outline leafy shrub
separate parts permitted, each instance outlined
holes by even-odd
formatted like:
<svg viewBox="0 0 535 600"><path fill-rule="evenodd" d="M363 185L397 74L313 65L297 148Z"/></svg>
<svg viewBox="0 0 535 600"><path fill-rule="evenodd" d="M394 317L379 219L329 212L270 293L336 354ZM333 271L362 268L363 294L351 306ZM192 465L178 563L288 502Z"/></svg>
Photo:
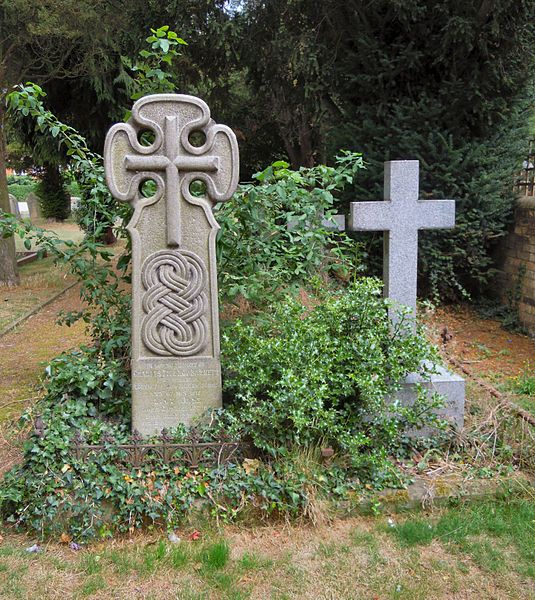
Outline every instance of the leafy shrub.
<svg viewBox="0 0 535 600"><path fill-rule="evenodd" d="M223 332L222 345L225 393L230 402L228 415L238 431L252 439L256 446L275 456L294 445L309 447L321 444L331 445L347 456L352 467L370 469L366 477L377 482L385 468L385 457L398 448L407 424L419 425L433 420L423 395L412 409L386 405L385 399L392 394L408 372L418 370L423 360L434 358L434 352L421 334L407 335L402 318L398 329L392 329L381 293L381 285L377 280L362 278L343 291L325 295L320 304L309 310L292 297L272 307L251 325L238 321Z"/></svg>
<svg viewBox="0 0 535 600"><path fill-rule="evenodd" d="M110 536L117 532L129 532L152 523L165 527L174 528L196 510L206 509L227 520L234 519L245 510L254 511L261 516L277 515L296 516L303 514L313 498L311 492L315 485L340 497L358 485L339 467L318 467L314 473L297 470L287 459L270 464L256 460L253 468L235 463L213 468L200 467L194 471L158 460L151 464L133 468L123 464L124 452L111 444L83 459L74 457L72 440L76 431L80 432L88 443L102 443L104 436L111 436L120 444L130 441L128 421L104 418L96 412L94 403L64 395L50 394L40 405L46 435L30 434L24 446L24 462L6 473L0 491L0 513L8 522L45 536L58 536L67 532L79 541L90 538ZM185 431L182 427L170 432L173 442L184 442ZM206 432L204 440L211 441L210 433ZM22 419L31 420L28 413Z"/></svg>
<svg viewBox="0 0 535 600"><path fill-rule="evenodd" d="M70 214L70 198L65 188L65 182L64 177L57 166L53 165L47 165L43 174L41 180L36 189L36 192L40 199L41 203L41 210L44 218L62 221L68 218Z"/></svg>
<svg viewBox="0 0 535 600"><path fill-rule="evenodd" d="M130 375L125 371L123 361L108 356L104 357L94 348L83 347L79 350L74 350L68 353L64 353L52 360L46 370L48 377L45 382L45 388L49 398L71 399L76 400L83 398L88 405L94 404L94 414L122 416L128 418L130 413Z"/></svg>
<svg viewBox="0 0 535 600"><path fill-rule="evenodd" d="M347 494L365 484L381 487L401 482L389 455L403 453L405 441L403 434L404 425L437 422L428 409L434 404L422 398L411 410L385 404L385 397L395 391L397 381L433 354L420 335L408 336L390 328L380 285L376 280L361 279L345 291L318 293L318 304L309 310L290 297L248 326L238 321L223 332L223 361L226 407L214 414L211 423L201 428L202 439L209 441L221 431L236 439L251 439L262 452L257 459L193 471L161 461L136 468L123 465L124 451L109 444L86 460L74 457L72 443L75 432L80 432L88 443L101 443L105 433L121 444L129 441L129 385L122 361L104 362L97 352L63 354L47 369L46 396L38 405L46 434L42 438L32 433L25 444L23 462L6 475L0 493L0 511L7 520L43 534L59 535L66 531L78 539L129 531L150 523L174 528L199 504L226 519L234 519L244 511L262 516L283 515L294 517L309 513L318 495L347 498ZM322 464L318 449L328 443L338 452L332 464ZM183 442L186 431L182 426L170 433L175 442Z"/></svg>
<svg viewBox="0 0 535 600"><path fill-rule="evenodd" d="M24 201L31 192L35 191L36 183L35 179L29 176L10 175L7 179L8 181L8 189L9 193L15 196L18 201Z"/></svg>
<svg viewBox="0 0 535 600"><path fill-rule="evenodd" d="M304 281L321 266L324 272L337 273L346 278L357 269L358 247L346 235L329 231L324 222L332 218L337 193L351 183L363 164L360 154L343 152L337 159L336 167L319 166L312 168L302 168L297 171L290 170L287 163L279 161L254 176L256 184L241 184L230 201L217 207L215 216L221 228L217 238L218 266L222 300L234 300L238 294L256 303L265 303L273 298L276 291Z"/></svg>

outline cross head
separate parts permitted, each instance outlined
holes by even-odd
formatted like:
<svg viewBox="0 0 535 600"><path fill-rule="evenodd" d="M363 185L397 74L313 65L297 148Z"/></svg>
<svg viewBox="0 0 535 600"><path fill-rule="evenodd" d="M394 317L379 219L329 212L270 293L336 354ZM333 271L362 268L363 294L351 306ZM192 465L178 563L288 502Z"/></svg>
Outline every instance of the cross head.
<svg viewBox="0 0 535 600"><path fill-rule="evenodd" d="M108 134L104 153L106 162L106 179L111 192L118 199L146 206L165 198L166 208L166 237L168 247L179 247L181 242L180 219L180 207L182 199L196 203L189 190L190 183L197 179L206 183L207 196L214 202L227 200L236 188L238 173L238 153L235 137L228 127L215 124L205 103L200 99L183 95L157 95L143 98L134 105L131 118L128 122L114 125ZM152 178L157 184L157 191L151 198L142 197L140 185ZM190 134L199 131L205 134L205 142L200 146L193 146L189 138ZM138 138L139 134L148 130L154 134L154 141L148 146L142 144ZM167 110L155 109L156 103L165 106ZM220 168L225 161L230 168Z"/></svg>
<svg viewBox="0 0 535 600"><path fill-rule="evenodd" d="M384 231L383 276L385 297L390 298L395 305L403 305L410 308L412 317L411 327L414 331L414 318L416 314L418 243L418 230L429 229L454 228L455 224L455 200L419 200L419 160L385 162L384 175L384 201L354 202L350 203L350 229L357 231ZM396 321L396 311L391 311L391 318Z"/></svg>

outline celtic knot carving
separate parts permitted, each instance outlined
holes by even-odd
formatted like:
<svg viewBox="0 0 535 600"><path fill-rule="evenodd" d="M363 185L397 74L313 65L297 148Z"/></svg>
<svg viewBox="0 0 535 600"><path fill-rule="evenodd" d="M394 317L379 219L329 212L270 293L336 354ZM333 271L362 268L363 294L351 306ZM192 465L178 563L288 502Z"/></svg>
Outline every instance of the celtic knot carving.
<svg viewBox="0 0 535 600"><path fill-rule="evenodd" d="M203 350L207 340L207 321L206 316L207 299L204 291L207 280L206 268L201 259L191 251L181 250L162 250L151 255L145 260L142 267L141 278L145 291L142 300L142 306L145 313L141 328L141 337L144 344L153 353L163 356L192 356Z"/></svg>

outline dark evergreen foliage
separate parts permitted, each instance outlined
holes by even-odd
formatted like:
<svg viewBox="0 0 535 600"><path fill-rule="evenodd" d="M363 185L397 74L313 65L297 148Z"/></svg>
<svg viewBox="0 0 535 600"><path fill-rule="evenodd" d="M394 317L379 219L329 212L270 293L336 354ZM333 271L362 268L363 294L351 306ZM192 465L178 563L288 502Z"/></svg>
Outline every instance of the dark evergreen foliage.
<svg viewBox="0 0 535 600"><path fill-rule="evenodd" d="M531 0L379 0L371 1L247 0L238 3L221 0L173 0L164 4L155 0L134 0L121 6L121 20L106 2L94 5L103 17L98 46L84 56L84 69L68 80L48 78L49 106L65 120L80 128L98 152L110 122L120 120L130 103L129 85L132 77L120 56L135 57L150 27L168 24L189 43L173 67L177 91L201 96L208 102L216 119L233 127L240 143L242 181L276 159L287 157L294 168L333 160L340 148L362 152L368 167L341 203L346 210L348 201L382 198L382 162L391 159L420 159L422 197L457 199L457 228L453 231L421 233L420 274L421 292L454 299L468 291L474 296L486 290L496 269L492 257L509 223L514 198L511 190L514 173L522 159L533 98L535 38L535 3ZM371 264L380 264L380 235L369 235ZM79 57L74 51L63 66L75 68Z"/></svg>
<svg viewBox="0 0 535 600"><path fill-rule="evenodd" d="M65 188L63 176L58 166L54 164L45 163L43 174L36 190L41 202L41 209L43 217L49 219L53 219L59 221L63 221L69 217L70 213L70 197Z"/></svg>
<svg viewBox="0 0 535 600"><path fill-rule="evenodd" d="M319 4L301 0L246 1L249 26L256 42L256 52L243 55L249 63L251 84L265 101L265 109L286 143L290 159L305 164L324 155L332 158L340 147L362 152L369 166L350 199L381 199L383 161L391 159L420 159L422 197L455 198L458 202L456 231L423 233L421 247L421 282L425 292L458 298L462 288L477 295L493 277L492 251L507 228L513 202L512 183L527 138L528 106L533 102L532 83L535 43L535 3L529 0L477 0L378 0L373 2L325 0Z"/></svg>
<svg viewBox="0 0 535 600"><path fill-rule="evenodd" d="M422 233L420 270L424 292L437 292L443 297L459 297L460 285L472 294L483 292L495 273L492 255L497 243L506 231L513 203L512 182L527 140L528 106L533 101L531 77L533 72L535 41L535 6L533 2L504 0L465 2L458 0L414 0L406 2L383 0L367 7L361 2L345 3L330 11L330 41L338 47L335 88L342 99L339 117L343 124L328 141L333 150L341 145L362 151L369 164L367 175L359 180L356 196L360 199L382 197L382 161L392 159L420 159L422 197L453 198L457 199L457 228L453 231Z"/></svg>

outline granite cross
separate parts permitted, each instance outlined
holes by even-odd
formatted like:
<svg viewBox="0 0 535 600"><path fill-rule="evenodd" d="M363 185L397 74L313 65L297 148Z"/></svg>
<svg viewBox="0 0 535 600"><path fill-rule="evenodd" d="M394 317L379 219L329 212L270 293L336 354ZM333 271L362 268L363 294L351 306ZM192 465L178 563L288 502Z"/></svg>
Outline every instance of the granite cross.
<svg viewBox="0 0 535 600"><path fill-rule="evenodd" d="M399 304L410 307L413 318L411 326L414 330L414 317L416 313L418 238L418 230L423 229L454 228L455 222L455 200L419 200L419 160L410 161L393 161L385 162L384 173L384 201L352 202L350 206L350 229L358 231L384 231L383 274L385 296L391 299L395 305ZM391 310L390 314L393 321L397 319L395 310Z"/></svg>
<svg viewBox="0 0 535 600"><path fill-rule="evenodd" d="M205 103L192 95L160 94L145 97L135 102L129 122L114 125L107 134L104 152L106 180L114 198L132 203L135 212L127 226L132 242L132 426L143 434L159 433L162 428L176 427L180 422L188 425L207 410L221 406L221 386L215 237L219 228L212 211L213 203L228 200L236 188L239 173L238 150L235 136L228 126L215 124ZM148 198L143 193L143 185L148 179L156 183L156 191ZM195 180L204 182L205 196L195 195L190 188ZM148 146L141 143L144 132L150 132L153 139ZM204 141L199 145L193 145L192 135L199 132Z"/></svg>

